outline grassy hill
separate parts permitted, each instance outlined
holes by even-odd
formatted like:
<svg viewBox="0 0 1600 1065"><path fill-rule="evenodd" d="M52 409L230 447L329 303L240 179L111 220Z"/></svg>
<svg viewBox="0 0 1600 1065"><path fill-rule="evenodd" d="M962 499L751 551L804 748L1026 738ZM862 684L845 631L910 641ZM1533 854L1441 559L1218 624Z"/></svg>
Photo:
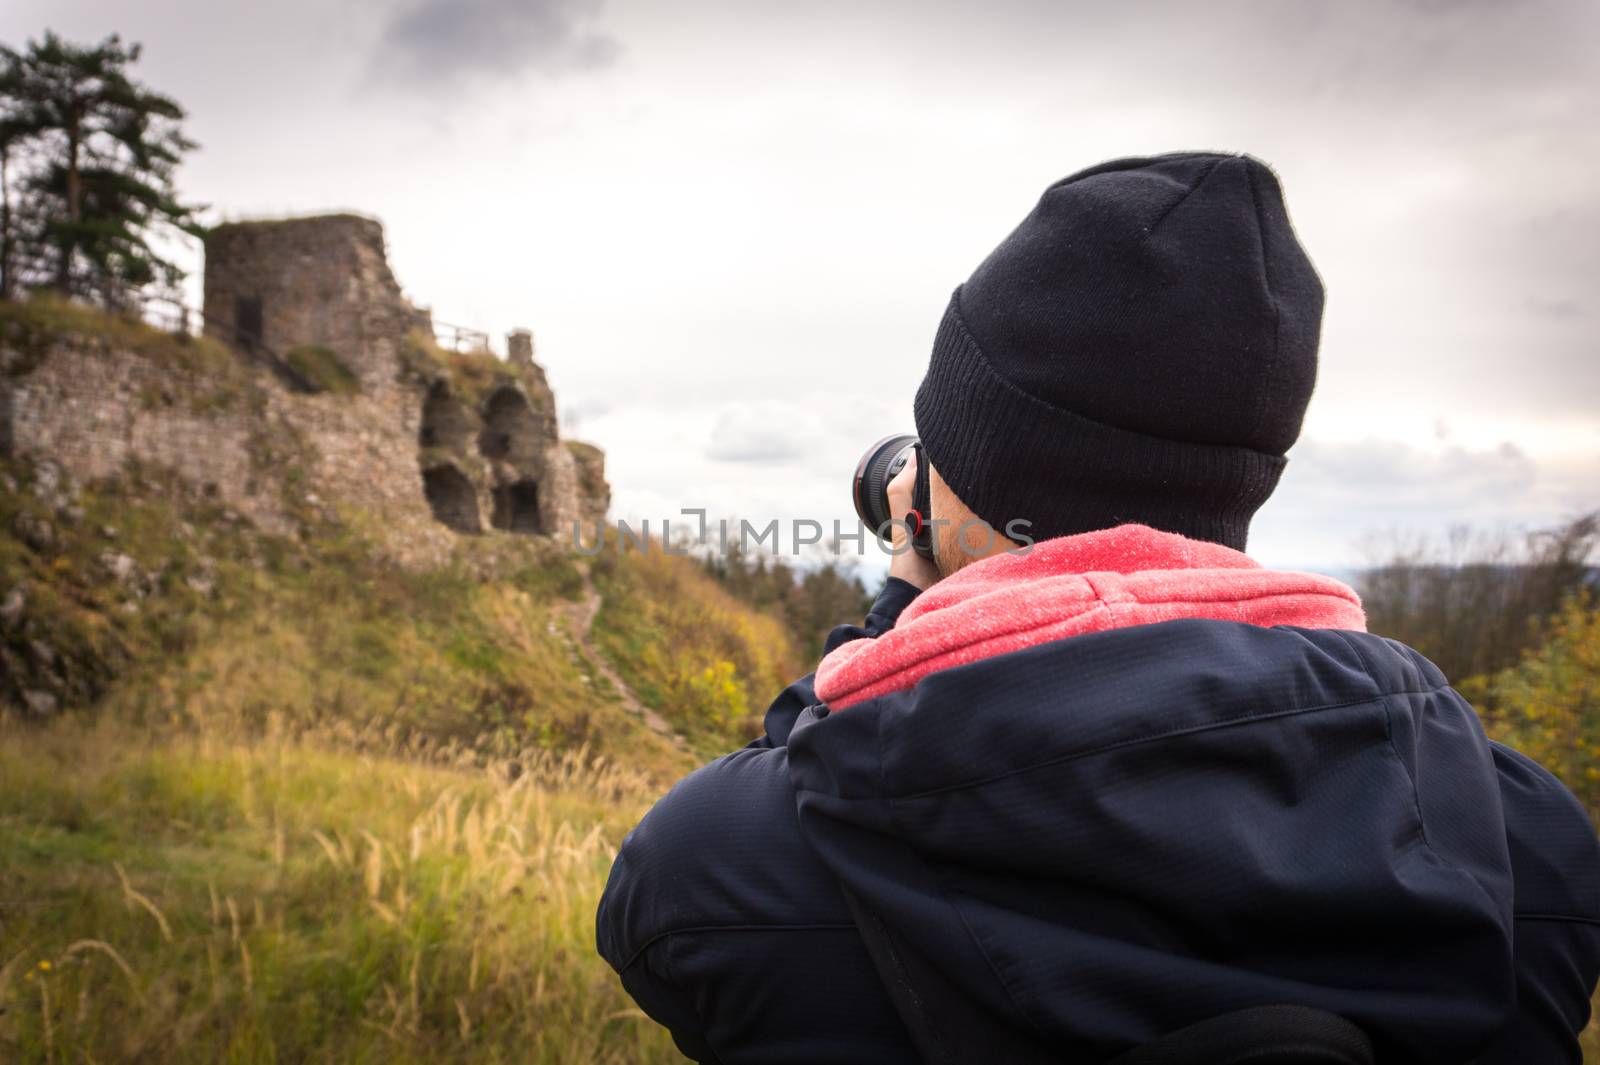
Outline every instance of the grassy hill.
<svg viewBox="0 0 1600 1065"><path fill-rule="evenodd" d="M464 537L449 564L426 572L397 569L372 550L356 516L271 538L156 474L133 472L118 483L74 490L49 466L0 463L0 645L9 708L0 717L0 1056L35 1060L538 1060L544 1062L676 1060L666 1036L634 1009L592 947L593 911L616 845L665 786L702 757L745 741L758 691L774 692L799 665L782 626L734 601L690 560L629 554L597 564L606 604L594 644L578 630L595 587L569 554L529 537ZM599 649L647 646L666 650L617 662L686 741L651 729L610 681Z"/></svg>
<svg viewBox="0 0 1600 1065"><path fill-rule="evenodd" d="M483 769L425 765L409 747L355 754L337 734L270 739L139 731L108 717L6 734L0 760L0 1059L20 1061L239 1062L665 1062L679 1060L664 1032L638 1012L593 949L593 913L617 842L656 794L654 781L580 751L531 754Z"/></svg>
<svg viewBox="0 0 1600 1065"><path fill-rule="evenodd" d="M0 462L0 1059L52 1061L676 1061L669 1039L634 1008L593 948L593 911L619 839L672 780L701 760L746 741L764 701L803 667L784 626L731 598L695 562L654 554L578 559L544 539L506 536L460 537L448 562L426 570L398 568L378 549L359 512L306 516L295 536L273 536L154 470L131 470L113 483L77 486L51 463Z"/></svg>
<svg viewBox="0 0 1600 1065"><path fill-rule="evenodd" d="M359 513L338 522L309 522L298 537L272 537L158 474L132 471L116 483L71 492L51 468L8 463L0 471L16 487L0 500L0 570L17 615L4 625L7 701L17 707L87 707L134 724L254 730L318 727L403 734L420 749L453 742L490 757L531 746L560 750L586 745L597 754L622 758L666 780L686 765L684 754L629 713L575 641L566 614L586 594L587 582L572 558L547 541L519 536L462 537L446 565L422 571L397 568L363 536ZM704 579L690 591L716 596L715 583Z"/></svg>

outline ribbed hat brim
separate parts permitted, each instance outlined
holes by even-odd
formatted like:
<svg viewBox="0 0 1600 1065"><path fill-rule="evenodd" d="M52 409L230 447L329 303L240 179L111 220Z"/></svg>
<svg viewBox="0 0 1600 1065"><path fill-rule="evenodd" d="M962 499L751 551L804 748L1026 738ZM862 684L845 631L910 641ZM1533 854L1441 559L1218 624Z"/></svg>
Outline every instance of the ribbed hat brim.
<svg viewBox="0 0 1600 1065"><path fill-rule="evenodd" d="M962 320L959 287L952 297L937 333L928 371L916 395L914 410L917 429L933 468L965 504L1002 534L1015 518L1029 522L1025 532L1037 541L1134 522L1244 550L1251 517L1272 493L1288 460L1246 448L1174 441L1097 422L1026 393L997 372Z"/></svg>

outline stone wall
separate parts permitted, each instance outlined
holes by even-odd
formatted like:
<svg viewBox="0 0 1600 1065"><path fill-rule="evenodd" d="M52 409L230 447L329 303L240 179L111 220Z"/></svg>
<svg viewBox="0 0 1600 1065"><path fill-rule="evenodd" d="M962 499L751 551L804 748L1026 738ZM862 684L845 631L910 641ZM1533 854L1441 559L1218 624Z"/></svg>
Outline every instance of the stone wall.
<svg viewBox="0 0 1600 1065"><path fill-rule="evenodd" d="M354 509L372 516L394 558L406 564L423 564L446 556L450 537L433 519L423 496L415 443L420 411L410 390L395 388L375 396L301 395L287 391L267 371L240 363L228 377L180 374L156 353L132 351L90 339L69 338L55 344L30 372L0 377L0 403L7 409L11 455L54 460L80 482L115 479L132 463L175 473L180 479L274 534L292 533L300 516L312 512L335 518Z"/></svg>
<svg viewBox="0 0 1600 1065"><path fill-rule="evenodd" d="M605 476L604 451L590 444L578 441L567 441L564 446L572 458L576 483L572 496L574 503L574 518L582 523L584 542L589 543L594 535L593 530L605 522L610 507L610 488ZM570 519L562 523L562 528L570 528Z"/></svg>
<svg viewBox="0 0 1600 1065"><path fill-rule="evenodd" d="M279 490L284 452L297 446L300 433L263 405L265 394L252 377L198 380L174 375L171 368L91 337L64 338L27 374L0 376L0 389L9 427L7 454L52 459L82 482L115 478L132 462L171 471L200 491L241 512L267 531L285 533L290 524Z"/></svg>
<svg viewBox="0 0 1600 1065"><path fill-rule="evenodd" d="M573 520L603 521L610 497L599 449L559 440L554 397L542 368L532 360L532 335L520 330L508 339L509 362L477 356L478 385L469 391L445 366L421 366L405 356L409 333L426 319L404 299L388 266L380 223L351 215L219 226L206 240L205 310L208 334L238 356L211 349L224 370L181 376L147 344L144 351L118 350L104 342L65 338L23 372L0 374L0 446L6 453L56 459L74 477L87 480L115 477L130 461L166 468L272 531L287 531L306 506L334 515L354 508L376 519L371 524L401 562L419 563L444 557L453 534L492 531L569 535ZM325 348L359 379L354 394L293 392L251 355L258 345L284 356L302 345Z"/></svg>
<svg viewBox="0 0 1600 1065"><path fill-rule="evenodd" d="M587 511L577 496L583 489L571 456L557 433L554 398L541 368L531 364L521 367L508 365L477 401L458 393L447 379L436 379L425 394L419 438L424 469L430 485L429 499L438 520L463 532L479 525L519 533L544 533L570 538L573 518ZM469 489L477 507L470 514L464 495Z"/></svg>
<svg viewBox="0 0 1600 1065"><path fill-rule="evenodd" d="M230 345L246 350L254 341L283 357L299 346L326 347L360 378L364 391L380 391L392 386L399 368L399 346L420 316L404 298L387 262L381 222L355 215L340 214L266 222L241 222L214 227L205 239L204 313L207 333Z"/></svg>

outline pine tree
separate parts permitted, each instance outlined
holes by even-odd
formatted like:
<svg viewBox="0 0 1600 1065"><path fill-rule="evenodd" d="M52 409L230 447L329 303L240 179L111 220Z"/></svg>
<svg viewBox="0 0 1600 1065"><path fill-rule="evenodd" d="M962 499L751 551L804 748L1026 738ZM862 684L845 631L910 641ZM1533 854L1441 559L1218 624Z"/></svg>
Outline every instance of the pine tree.
<svg viewBox="0 0 1600 1065"><path fill-rule="evenodd" d="M116 34L91 47L74 45L47 31L42 41L31 41L23 51L0 47L0 157L6 161L5 217L0 227L5 289L47 285L65 294L92 297L115 307L146 285L176 286L185 273L153 248L152 241L179 231L199 236L198 207L181 203L174 188L174 173L184 154L197 147L181 133L185 112L175 101L131 79L127 69L140 58L140 45L124 45Z"/></svg>

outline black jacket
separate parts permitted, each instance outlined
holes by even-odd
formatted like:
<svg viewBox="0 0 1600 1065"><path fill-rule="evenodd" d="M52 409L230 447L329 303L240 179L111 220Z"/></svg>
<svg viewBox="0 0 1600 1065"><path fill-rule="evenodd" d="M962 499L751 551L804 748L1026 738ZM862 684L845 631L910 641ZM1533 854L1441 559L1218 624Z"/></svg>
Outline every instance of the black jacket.
<svg viewBox="0 0 1600 1065"><path fill-rule="evenodd" d="M1559 782L1530 759L1486 739L1473 712L1429 661L1397 642L1362 633L1184 619L1083 635L939 672L906 690L829 714L805 677L785 690L766 713L766 737L691 774L657 804L622 845L598 912L598 946L636 1000L697 1061L725 1063L892 1063L918 1060L856 928L841 883L882 923L930 1010L927 1023L1016 1060L1096 1061L1205 1017L1259 1003L1323 1006L1356 1022L1373 1038L1380 1062L1574 1064L1600 965L1600 845L1585 812ZM887 631L916 590L891 579L862 628L835 629L828 646Z"/></svg>

